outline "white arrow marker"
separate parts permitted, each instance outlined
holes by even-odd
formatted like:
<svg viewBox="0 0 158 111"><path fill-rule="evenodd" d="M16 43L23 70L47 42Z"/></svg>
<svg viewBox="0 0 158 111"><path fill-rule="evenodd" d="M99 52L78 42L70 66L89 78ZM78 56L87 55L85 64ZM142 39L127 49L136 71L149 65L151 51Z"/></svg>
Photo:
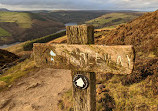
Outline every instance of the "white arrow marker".
<svg viewBox="0 0 158 111"><path fill-rule="evenodd" d="M52 56L56 56L56 55L51 49L50 54ZM51 57L51 61L54 61L54 59L55 58Z"/></svg>
<svg viewBox="0 0 158 111"><path fill-rule="evenodd" d="M50 54L52 56L56 56L56 55L51 49Z"/></svg>
<svg viewBox="0 0 158 111"><path fill-rule="evenodd" d="M75 82L77 82L77 86L82 87L84 86L84 82L83 82L82 78L80 78Z"/></svg>
<svg viewBox="0 0 158 111"><path fill-rule="evenodd" d="M55 61L54 60L51 56L51 61Z"/></svg>

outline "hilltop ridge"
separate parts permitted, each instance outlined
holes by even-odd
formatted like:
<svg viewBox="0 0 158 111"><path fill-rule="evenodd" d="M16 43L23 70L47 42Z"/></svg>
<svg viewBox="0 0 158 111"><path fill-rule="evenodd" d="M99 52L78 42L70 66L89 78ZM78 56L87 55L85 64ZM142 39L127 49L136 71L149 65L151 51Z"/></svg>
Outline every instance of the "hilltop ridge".
<svg viewBox="0 0 158 111"><path fill-rule="evenodd" d="M0 8L0 11L11 11L5 8Z"/></svg>
<svg viewBox="0 0 158 111"><path fill-rule="evenodd" d="M158 9L157 11L144 14L144 15L139 17L132 21L126 24L122 25L121 25L115 29L110 31L107 35L104 35L104 39L103 37L101 41L99 41L99 44L116 45L134 45L135 48L138 55L141 56L143 52L146 56L152 55L154 56L158 56L158 20Z"/></svg>

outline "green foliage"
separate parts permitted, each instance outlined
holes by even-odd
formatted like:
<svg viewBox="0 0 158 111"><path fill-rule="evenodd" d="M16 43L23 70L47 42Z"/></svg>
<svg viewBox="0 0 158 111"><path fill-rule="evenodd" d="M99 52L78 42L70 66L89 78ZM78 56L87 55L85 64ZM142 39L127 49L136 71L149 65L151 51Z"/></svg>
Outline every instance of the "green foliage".
<svg viewBox="0 0 158 111"><path fill-rule="evenodd" d="M45 43L57 38L65 35L66 33L66 31L62 31L64 32L61 32L49 35L36 39L35 39L31 41L26 42L23 46L23 50L26 51L32 50L34 42L35 43Z"/></svg>
<svg viewBox="0 0 158 111"><path fill-rule="evenodd" d="M5 36L11 36L11 34L7 31L4 29L0 27L0 37ZM2 38L0 38L0 39L4 39Z"/></svg>
<svg viewBox="0 0 158 111"><path fill-rule="evenodd" d="M64 108L64 104L62 100L59 100L58 102L58 106L62 111Z"/></svg>
<svg viewBox="0 0 158 111"><path fill-rule="evenodd" d="M7 75L7 76L0 77L0 81L5 81L3 82L9 83L10 78L11 80L11 75Z"/></svg>
<svg viewBox="0 0 158 111"><path fill-rule="evenodd" d="M0 81L2 81L6 83L6 86L10 85L10 84L16 80L17 78L21 77L30 72L35 70L36 69L34 61L30 60L32 59L29 59L25 60L25 61L18 64L12 67L8 70L2 75L0 75Z"/></svg>
<svg viewBox="0 0 158 111"><path fill-rule="evenodd" d="M72 95L72 88L70 89L63 94L62 95L62 99L58 101L58 107L63 111L74 111L73 108L73 103L72 105L73 100Z"/></svg>

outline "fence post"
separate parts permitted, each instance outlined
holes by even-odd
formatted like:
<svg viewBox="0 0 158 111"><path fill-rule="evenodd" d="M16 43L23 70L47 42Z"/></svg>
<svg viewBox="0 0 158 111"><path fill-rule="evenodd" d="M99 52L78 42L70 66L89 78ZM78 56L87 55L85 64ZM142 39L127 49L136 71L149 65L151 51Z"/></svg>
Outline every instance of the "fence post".
<svg viewBox="0 0 158 111"><path fill-rule="evenodd" d="M73 81L72 81L73 89L73 103L74 111L96 111L96 77L94 72L77 71L73 71L72 69L72 80L79 74L85 76L88 80L88 84L89 84L87 88L85 89L80 89L76 87L75 88L74 81ZM94 44L94 27L90 25L78 25L74 26L68 26L66 27L67 43L70 44ZM86 50L85 51L86 53Z"/></svg>

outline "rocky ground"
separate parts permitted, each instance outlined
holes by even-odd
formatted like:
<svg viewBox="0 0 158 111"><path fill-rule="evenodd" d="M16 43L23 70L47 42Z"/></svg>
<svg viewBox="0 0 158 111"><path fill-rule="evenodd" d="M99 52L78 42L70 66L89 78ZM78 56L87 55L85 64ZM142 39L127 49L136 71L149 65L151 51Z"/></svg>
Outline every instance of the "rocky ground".
<svg viewBox="0 0 158 111"><path fill-rule="evenodd" d="M9 90L4 91L0 93L0 111L45 111L60 111L57 106L58 100L60 100L60 95L61 93L66 91L71 88L71 71L67 70L46 69L42 69L37 72L38 73L33 73L33 72L27 75L27 77L20 78L20 79L15 82L12 86L10 86Z"/></svg>

